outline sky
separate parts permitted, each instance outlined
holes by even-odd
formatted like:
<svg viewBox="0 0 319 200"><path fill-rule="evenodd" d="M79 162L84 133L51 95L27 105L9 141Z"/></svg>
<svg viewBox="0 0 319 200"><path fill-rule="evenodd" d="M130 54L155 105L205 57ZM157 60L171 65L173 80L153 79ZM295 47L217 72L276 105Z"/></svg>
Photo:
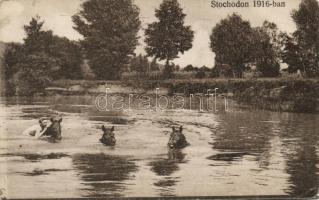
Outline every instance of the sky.
<svg viewBox="0 0 319 200"><path fill-rule="evenodd" d="M214 26L222 19L235 12L241 15L245 20L249 20L252 26L261 26L264 20L275 22L282 31L291 32L295 31L295 25L291 17L292 10L297 8L302 0L275 0L285 2L286 7L282 8L255 8L251 6L250 8L211 8L211 0L178 0L186 15L185 21L185 25L190 25L195 33L193 43L193 47L182 55L181 53L173 62L183 67L189 64L200 66L205 65L209 67L214 67L214 54L209 47L209 37ZM0 41L7 42L23 42L24 35L23 25L28 23L33 16L38 15L45 21L44 29L51 29L57 35L66 37L73 40L77 40L81 39L81 35L72 28L73 24L71 16L78 12L81 4L86 0L0 0ZM155 9L158 8L162 0L133 0L136 5L140 8L140 19L142 22L142 28L139 34L140 36L140 43L135 52L145 54L144 48L145 46L143 34L143 28L146 28L148 24L156 20L154 13ZM248 2L252 5L253 0L240 0ZM231 2L236 2L239 0L228 0ZM227 0L218 0L222 2Z"/></svg>

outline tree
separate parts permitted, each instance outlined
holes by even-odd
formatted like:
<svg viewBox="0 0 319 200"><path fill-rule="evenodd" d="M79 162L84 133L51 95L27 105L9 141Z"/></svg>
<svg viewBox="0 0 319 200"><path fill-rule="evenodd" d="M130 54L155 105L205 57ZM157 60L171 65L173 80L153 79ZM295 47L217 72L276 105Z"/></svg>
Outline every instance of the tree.
<svg viewBox="0 0 319 200"><path fill-rule="evenodd" d="M304 60L303 62L302 55L301 57L302 53L300 46L297 43L296 39L292 36L285 33L286 34L282 34L282 37L284 42L284 46L283 50L282 55L283 62L287 64L288 66L288 72L291 73L296 73L299 69L301 72L305 72L306 64Z"/></svg>
<svg viewBox="0 0 319 200"><path fill-rule="evenodd" d="M20 63L23 59L25 55L24 48L23 50L23 45L18 43L8 43L4 53L4 68L5 78L8 79L12 78L14 74L18 72L17 63Z"/></svg>
<svg viewBox="0 0 319 200"><path fill-rule="evenodd" d="M60 68L52 75L54 79L64 78L71 79L81 78L82 76L81 72L82 56L80 46L75 42L71 41L65 37L59 37L53 34L51 30L44 31L42 28L45 21L41 21L40 17L36 16L31 20L29 24L24 26L26 34L25 42L23 46L24 52L29 55L32 54L44 53L58 61Z"/></svg>
<svg viewBox="0 0 319 200"><path fill-rule="evenodd" d="M59 62L57 59L51 57L44 53L37 54L30 54L24 57L23 62L19 62L16 67L20 70L15 75L16 89L17 95L29 95L33 94L37 92L43 91L52 80L52 76L51 76L54 72L58 70Z"/></svg>
<svg viewBox="0 0 319 200"><path fill-rule="evenodd" d="M134 57L131 59L129 67L130 67L130 71L134 71L138 73L138 77L145 77L147 73L149 70L149 63L147 57L140 54L136 57Z"/></svg>
<svg viewBox="0 0 319 200"><path fill-rule="evenodd" d="M303 71L306 75L311 76L319 75L319 4L317 0L302 0L299 6L299 9L292 12L292 17L297 26L297 30L293 34L296 40L297 44L300 48L300 52L299 52L301 59L302 64L303 62Z"/></svg>
<svg viewBox="0 0 319 200"><path fill-rule="evenodd" d="M160 6L160 8L155 10L155 15L159 21L149 24L145 32L145 41L147 45L145 49L148 56L153 56L158 59L166 61L165 68L163 74L164 78L172 78L173 73L173 69L169 63L172 59L178 58L178 54L183 53L188 50L192 47L192 43L194 36L194 32L192 31L190 26L184 26L184 19L186 15L183 12L183 10L177 0L163 0Z"/></svg>
<svg viewBox="0 0 319 200"><path fill-rule="evenodd" d="M204 65L200 68L198 69L206 72L208 72L212 70L208 67Z"/></svg>
<svg viewBox="0 0 319 200"><path fill-rule="evenodd" d="M3 57L4 75L5 91L6 95L13 95L15 92L15 83L13 79L13 77L19 70L17 64L22 62L23 58L24 60L25 53L24 53L22 44L16 43L10 43L6 45L6 46Z"/></svg>
<svg viewBox="0 0 319 200"><path fill-rule="evenodd" d="M44 44L44 41L48 41L48 36L49 38L52 34L52 32L51 31L45 32L42 29L44 22L45 21L41 21L40 16L36 15L38 16L32 17L32 18L28 25L24 25L24 30L26 34L26 36L24 39L24 47L28 53L41 52L45 51L47 49L45 49L47 45Z"/></svg>
<svg viewBox="0 0 319 200"><path fill-rule="evenodd" d="M152 62L150 64L150 70L153 71L159 71L160 70L159 65L156 61L156 58L153 58Z"/></svg>
<svg viewBox="0 0 319 200"><path fill-rule="evenodd" d="M282 51L282 44L280 34L276 24L271 22L265 21L262 26L254 29L255 37L254 36L255 44L253 45L254 49L254 55L257 69L263 77L275 77L279 75L280 68L280 64L282 61L281 57Z"/></svg>
<svg viewBox="0 0 319 200"><path fill-rule="evenodd" d="M206 72L204 68L198 68L200 69L196 72L195 77L196 78L202 79L206 77Z"/></svg>
<svg viewBox="0 0 319 200"><path fill-rule="evenodd" d="M233 69L228 64L224 64L216 62L215 61L215 65L211 70L211 72L210 77L215 78L222 76L225 77L233 77Z"/></svg>
<svg viewBox="0 0 319 200"><path fill-rule="evenodd" d="M139 8L133 4L132 0L90 0L84 2L81 6L81 10L75 15L72 18L75 25L74 27L84 38L81 43L86 52L86 56L89 60L89 64L96 75L98 79L119 79L122 68L129 62L130 58L134 55L134 51L138 43L138 38L137 34L139 30L141 23L139 19Z"/></svg>
<svg viewBox="0 0 319 200"><path fill-rule="evenodd" d="M36 92L41 92L52 80L60 78L77 78L81 77L81 67L82 59L80 49L76 43L70 41L66 38L61 38L57 36L53 35L52 31L45 31L41 29L44 23L38 16L31 19L30 23L24 26L26 34L23 44L10 43L4 55L5 71L6 80L11 90L11 94L17 91L19 95L30 95Z"/></svg>
<svg viewBox="0 0 319 200"><path fill-rule="evenodd" d="M174 65L174 71L178 72L179 70L180 72L180 65L176 64L178 65Z"/></svg>
<svg viewBox="0 0 319 200"><path fill-rule="evenodd" d="M55 73L53 78L55 79L59 79L63 78L68 79L79 79L83 77L81 66L83 63L83 58L80 45L76 42L75 41L71 41L65 37L52 36L51 41L51 43L48 48L48 52L47 53L52 57L59 60L60 64L60 69Z"/></svg>
<svg viewBox="0 0 319 200"><path fill-rule="evenodd" d="M212 33L210 37L210 47L212 51L216 54L215 58L215 62L231 65L234 76L241 78L246 66L245 65L253 61L253 42L254 32L250 25L249 21L243 20L241 16L235 13L222 20L213 28Z"/></svg>
<svg viewBox="0 0 319 200"><path fill-rule="evenodd" d="M187 72L194 71L194 69L193 65L190 64L188 65L182 70Z"/></svg>

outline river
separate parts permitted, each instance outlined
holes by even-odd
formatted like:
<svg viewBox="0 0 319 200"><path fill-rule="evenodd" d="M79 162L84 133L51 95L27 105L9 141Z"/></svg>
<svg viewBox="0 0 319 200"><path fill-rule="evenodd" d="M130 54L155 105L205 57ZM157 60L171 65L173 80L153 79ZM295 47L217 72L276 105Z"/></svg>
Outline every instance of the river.
<svg viewBox="0 0 319 200"><path fill-rule="evenodd" d="M285 195L297 197L307 197L317 195L319 183L319 115L313 114L283 113L239 107L233 102L227 112L221 107L218 112L204 111L193 109L142 110L134 108L128 111L98 111L94 105L94 97L86 96L55 96L51 97L2 98L0 102L0 177L0 188L10 198L25 198L120 197L210 196L240 196ZM54 143L22 135L23 130L35 124L40 117L58 115L63 116L62 127L62 142ZM175 125L182 125L184 134L191 145L181 150L168 150L167 145L171 128ZM102 132L100 128L102 124L108 127L115 125L116 147L106 147L99 142Z"/></svg>

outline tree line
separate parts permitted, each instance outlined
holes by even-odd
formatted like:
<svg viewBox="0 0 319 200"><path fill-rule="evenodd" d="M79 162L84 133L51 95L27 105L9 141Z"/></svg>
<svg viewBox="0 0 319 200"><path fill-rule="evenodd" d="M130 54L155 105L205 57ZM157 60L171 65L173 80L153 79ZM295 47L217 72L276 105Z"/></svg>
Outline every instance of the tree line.
<svg viewBox="0 0 319 200"><path fill-rule="evenodd" d="M87 61L97 79L108 80L117 80L121 78L121 74L126 71L134 71L142 75L151 71L158 71L160 67L159 61L165 62L162 72L161 78L166 79L174 78L174 72L178 67L172 62L180 55L192 48L194 32L190 26L184 24L186 15L177 0L163 0L158 9L154 9L157 21L150 23L144 31L146 45L145 49L146 55L135 55L135 50L138 44L138 33L141 29L141 22L139 18L140 9L130 0L88 0L81 4L79 12L72 16L74 27L84 38L79 41L72 41L64 37L55 36L51 30L43 30L44 21L37 16L31 19L30 23L24 26L26 35L23 43L9 43L4 56L5 66L5 75L8 88L12 88L11 93L28 94L43 90L52 80L64 78L69 79L80 79L84 77L81 71L83 60ZM254 68L263 77L277 77L280 73L280 65L285 62L288 66L288 72L293 73L300 71L304 77L313 77L319 75L319 6L317 0L302 0L298 9L292 11L291 16L296 25L296 31L292 33L281 32L275 23L265 21L260 27L252 27L249 21L244 19L237 13L230 14L215 25L212 30L209 43L211 51L215 53L215 65L211 70L212 77L225 76L241 78L246 70ZM210 69L200 68L196 76L201 77ZM191 66L187 66L184 71L192 71Z"/></svg>

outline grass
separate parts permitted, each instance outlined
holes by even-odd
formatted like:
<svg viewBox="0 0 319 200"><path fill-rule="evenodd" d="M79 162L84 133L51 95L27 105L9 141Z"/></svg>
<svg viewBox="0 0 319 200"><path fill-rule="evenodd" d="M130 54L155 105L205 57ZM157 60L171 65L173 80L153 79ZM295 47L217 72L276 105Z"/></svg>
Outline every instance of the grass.
<svg viewBox="0 0 319 200"><path fill-rule="evenodd" d="M305 78L297 78L282 77L278 78L257 78L253 79L241 78L210 78L198 79L194 78L188 79L180 79L158 80L118 80L114 81L106 80L72 80L64 79L53 81L50 86L55 87L69 87L75 85L80 85L84 87L92 87L100 85L111 84L128 85L132 85L140 83L141 84L158 84L164 86L168 84L183 84L190 83L194 84L217 83L223 83L238 82L236 83L245 82L258 82L256 83L267 82L275 83L284 82L288 82L303 81L315 83L319 83L319 78L311 78L313 79L308 78L304 79Z"/></svg>

